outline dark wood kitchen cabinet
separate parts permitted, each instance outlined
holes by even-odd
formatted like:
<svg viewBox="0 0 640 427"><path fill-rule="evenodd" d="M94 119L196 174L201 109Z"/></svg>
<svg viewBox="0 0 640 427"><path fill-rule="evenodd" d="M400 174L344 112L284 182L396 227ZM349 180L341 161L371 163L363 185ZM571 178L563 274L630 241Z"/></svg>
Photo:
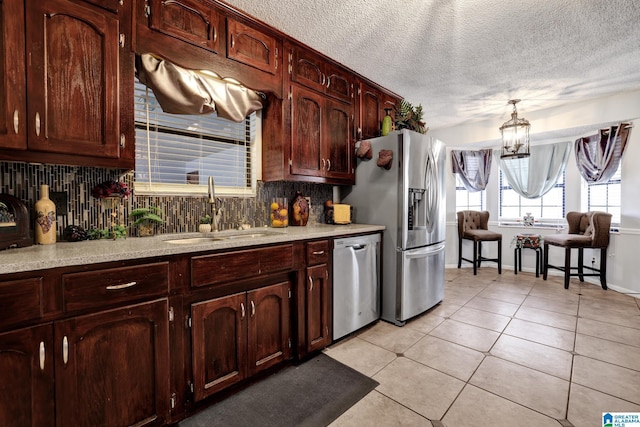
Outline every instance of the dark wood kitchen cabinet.
<svg viewBox="0 0 640 427"><path fill-rule="evenodd" d="M199 401L225 388L289 358L291 353L289 297L292 283L286 281L249 291L192 304L192 353L194 393L194 400Z"/></svg>
<svg viewBox="0 0 640 427"><path fill-rule="evenodd" d="M353 106L337 101L311 90L292 84L291 91L291 153L290 172L292 176L307 180L337 184L353 184L355 180L355 174L352 149L353 143L352 135L353 113Z"/></svg>
<svg viewBox="0 0 640 427"><path fill-rule="evenodd" d="M358 130L358 139L367 139L381 136L381 124L382 120L386 114L386 109L388 109L391 116L395 119L395 109L399 103L398 98L382 90L378 87L364 82L359 83L358 115L359 119Z"/></svg>
<svg viewBox="0 0 640 427"><path fill-rule="evenodd" d="M133 124L128 114L133 110L133 54L130 48L130 1L122 4L104 0L96 0L80 3L68 0L28 1L7 0L0 3L3 35L2 82L6 98L2 100L0 131L0 158L10 160L115 167L133 167Z"/></svg>
<svg viewBox="0 0 640 427"><path fill-rule="evenodd" d="M5 426L43 427L55 425L54 388L53 328L51 324L16 330L0 335L0 370L2 377L0 384L0 425Z"/></svg>
<svg viewBox="0 0 640 427"><path fill-rule="evenodd" d="M146 14L149 19L149 25L152 29L177 39L206 49L215 53L220 53L224 40L224 17L220 10L210 5L194 0L174 0L170 1L158 0L147 0Z"/></svg>
<svg viewBox="0 0 640 427"><path fill-rule="evenodd" d="M354 78L352 73L305 48L286 42L284 50L288 52L289 70L290 81L306 86L319 92L339 99L349 104L353 103Z"/></svg>
<svg viewBox="0 0 640 427"><path fill-rule="evenodd" d="M0 425L41 426L85 426L164 425L169 418L169 382L167 374L169 368L167 303L167 299L76 317L70 319L0 334L0 370L3 374L0 390Z"/></svg>
<svg viewBox="0 0 640 427"><path fill-rule="evenodd" d="M0 56L0 91L3 95L0 99L0 147L25 150L27 146L26 139L26 90L25 63L25 36L23 24L24 20L24 13L23 0L3 0L0 4Z"/></svg>
<svg viewBox="0 0 640 427"><path fill-rule="evenodd" d="M146 426L166 424L169 417L169 367L168 302L165 299L77 317L55 323L55 336L56 418L58 426L87 425L122 426L129 425Z"/></svg>
<svg viewBox="0 0 640 427"><path fill-rule="evenodd" d="M297 286L298 320L299 324L298 335L298 349L299 357L304 357L309 354L322 349L331 343L331 282L329 276L330 253L328 239L306 243L306 262L307 266L304 271L304 277L300 278Z"/></svg>
<svg viewBox="0 0 640 427"><path fill-rule="evenodd" d="M231 59L258 69L273 75L279 75L280 68L281 42L274 37L263 32L253 26L247 25L229 16L227 19L227 57Z"/></svg>

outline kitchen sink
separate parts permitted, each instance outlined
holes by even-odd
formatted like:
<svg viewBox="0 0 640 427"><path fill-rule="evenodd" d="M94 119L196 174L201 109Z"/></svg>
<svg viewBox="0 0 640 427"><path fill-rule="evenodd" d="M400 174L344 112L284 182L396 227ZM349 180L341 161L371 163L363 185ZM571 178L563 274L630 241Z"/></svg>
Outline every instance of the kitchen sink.
<svg viewBox="0 0 640 427"><path fill-rule="evenodd" d="M192 237L190 238L180 238L174 239L164 240L165 243L176 244L194 244L209 243L224 240L224 239L216 237Z"/></svg>
<svg viewBox="0 0 640 427"><path fill-rule="evenodd" d="M181 244L185 245L192 244L199 244L210 243L218 241L248 239L252 239L281 234L277 232L267 231L243 232L224 231L214 236L208 237L199 236L195 237L178 237L171 239L164 240L164 242L171 244Z"/></svg>

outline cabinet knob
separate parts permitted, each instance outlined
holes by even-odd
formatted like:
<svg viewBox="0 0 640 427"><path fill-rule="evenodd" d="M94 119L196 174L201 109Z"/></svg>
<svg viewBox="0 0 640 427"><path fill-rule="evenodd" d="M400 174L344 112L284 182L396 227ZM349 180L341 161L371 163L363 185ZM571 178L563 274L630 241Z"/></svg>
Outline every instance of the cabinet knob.
<svg viewBox="0 0 640 427"><path fill-rule="evenodd" d="M39 345L39 365L41 370L44 371L45 367L45 360L46 354L45 349L45 345L44 341L41 341Z"/></svg>
<svg viewBox="0 0 640 427"><path fill-rule="evenodd" d="M66 335L63 338L62 345L62 349L63 363L66 365L68 362L69 354L69 350L68 339Z"/></svg>
<svg viewBox="0 0 640 427"><path fill-rule="evenodd" d="M19 111L16 109L13 114L13 121L15 135L19 133Z"/></svg>

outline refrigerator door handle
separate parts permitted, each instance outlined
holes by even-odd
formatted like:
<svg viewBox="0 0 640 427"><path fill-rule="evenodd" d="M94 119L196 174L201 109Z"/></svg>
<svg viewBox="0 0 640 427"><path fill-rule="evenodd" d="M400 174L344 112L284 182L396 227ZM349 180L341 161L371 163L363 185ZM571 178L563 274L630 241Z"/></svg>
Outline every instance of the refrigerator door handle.
<svg viewBox="0 0 640 427"><path fill-rule="evenodd" d="M430 151L427 155L426 164L426 180L425 184L426 192L426 225L428 232L432 233L437 219L436 217L438 210L438 189L436 185L438 177L437 176L437 166L433 155Z"/></svg>
<svg viewBox="0 0 640 427"><path fill-rule="evenodd" d="M441 243L432 247L422 248L411 250L405 251L405 256L410 259L421 258L434 255L442 251L445 247L444 243Z"/></svg>

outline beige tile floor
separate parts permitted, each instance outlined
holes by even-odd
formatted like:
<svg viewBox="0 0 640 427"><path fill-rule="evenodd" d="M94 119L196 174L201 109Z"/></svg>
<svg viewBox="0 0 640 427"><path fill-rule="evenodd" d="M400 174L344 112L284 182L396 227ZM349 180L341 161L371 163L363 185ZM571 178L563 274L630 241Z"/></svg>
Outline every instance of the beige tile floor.
<svg viewBox="0 0 640 427"><path fill-rule="evenodd" d="M529 426L534 427L557 426L593 427L602 425L602 412L640 412L640 300L611 290L603 291L599 286L572 280L569 290L564 290L560 277L552 276L546 281L526 273L516 275L506 269L498 276L496 268L482 267L474 277L471 269L446 269L445 301L399 328L381 320L326 349L326 354L377 380L380 385L335 421L331 426L419 426L452 427L479 426L508 427Z"/></svg>

